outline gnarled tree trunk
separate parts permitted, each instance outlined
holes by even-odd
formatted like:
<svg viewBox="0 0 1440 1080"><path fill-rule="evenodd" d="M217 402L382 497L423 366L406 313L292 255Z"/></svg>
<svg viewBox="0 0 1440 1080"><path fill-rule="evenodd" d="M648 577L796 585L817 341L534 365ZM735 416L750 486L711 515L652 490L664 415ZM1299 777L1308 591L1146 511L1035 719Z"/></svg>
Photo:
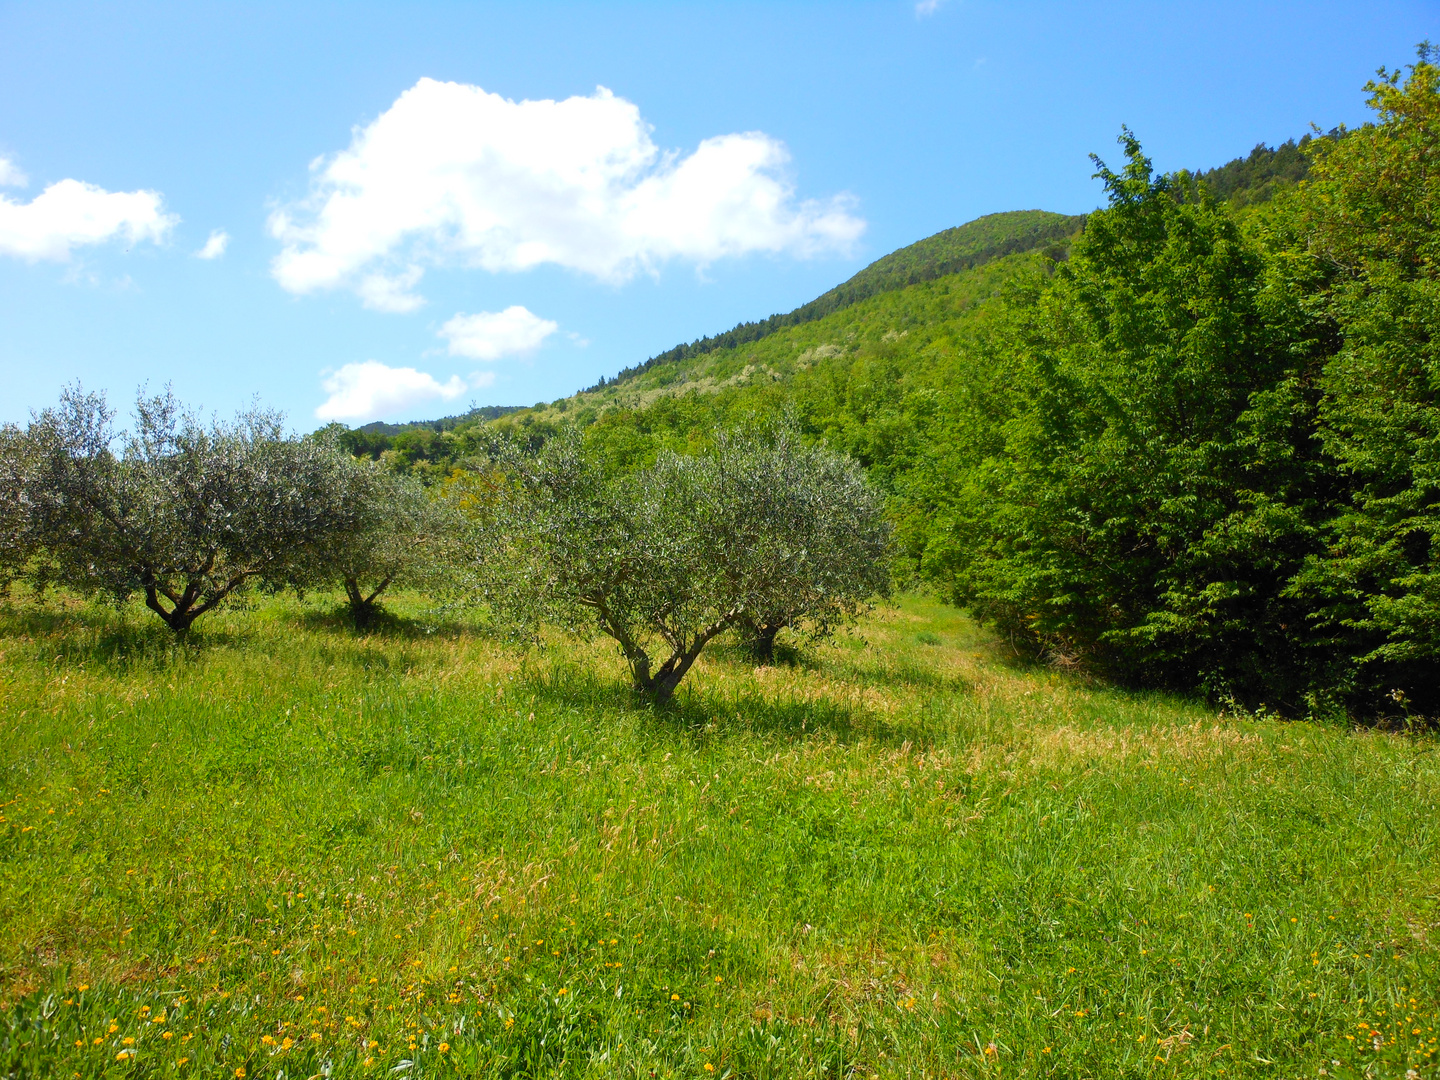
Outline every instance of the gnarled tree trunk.
<svg viewBox="0 0 1440 1080"><path fill-rule="evenodd" d="M761 621L747 620L743 624L746 637L746 646L754 660L758 663L767 665L774 662L774 644L779 631L787 625L786 621L778 619Z"/></svg>
<svg viewBox="0 0 1440 1080"><path fill-rule="evenodd" d="M151 575L144 587L146 606L156 613L178 636L184 636L195 620L215 606L241 584L247 575L239 573L223 585L206 593L203 578L193 578L188 581L185 589L178 595ZM161 603L162 598L170 603L169 610Z"/></svg>
<svg viewBox="0 0 1440 1080"><path fill-rule="evenodd" d="M378 598L388 586L392 579L388 575L367 598L355 577L345 577L344 583L352 620L357 630L364 630L371 626L379 609Z"/></svg>
<svg viewBox="0 0 1440 1080"><path fill-rule="evenodd" d="M671 656L658 668L652 671L652 660L645 650L603 604L596 603L601 629L619 643L631 669L633 690L650 698L657 706L666 704L707 643L732 625L738 616L731 612L696 634L687 642L683 636L665 635L672 648Z"/></svg>

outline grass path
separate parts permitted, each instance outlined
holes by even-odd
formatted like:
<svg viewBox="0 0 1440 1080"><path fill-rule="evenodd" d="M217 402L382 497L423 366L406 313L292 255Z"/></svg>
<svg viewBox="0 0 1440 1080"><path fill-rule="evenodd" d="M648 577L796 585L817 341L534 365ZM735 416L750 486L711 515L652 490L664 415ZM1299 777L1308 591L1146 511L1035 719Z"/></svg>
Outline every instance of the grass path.
<svg viewBox="0 0 1440 1080"><path fill-rule="evenodd" d="M630 700L611 649L564 640L527 653L464 627L398 628L359 639L314 607L269 600L252 612L205 617L191 646L175 647L143 613L14 603L0 612L0 1059L9 1075L276 1077L343 1076L908 1077L1439 1076L1440 739L1223 718L1196 704L1093 688L1069 677L1011 666L970 622L939 604L909 598L844 639L763 670L723 646L701 660L672 710L656 715Z"/></svg>

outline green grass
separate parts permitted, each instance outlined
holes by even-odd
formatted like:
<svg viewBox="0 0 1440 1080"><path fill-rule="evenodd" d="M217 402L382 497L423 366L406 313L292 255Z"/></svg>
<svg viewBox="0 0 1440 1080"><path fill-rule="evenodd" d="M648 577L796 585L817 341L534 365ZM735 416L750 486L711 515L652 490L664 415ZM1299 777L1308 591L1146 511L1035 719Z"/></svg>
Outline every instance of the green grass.
<svg viewBox="0 0 1440 1080"><path fill-rule="evenodd" d="M9 1076L281 1076L970 1077L1369 1076L1437 1075L1438 740L1225 717L1190 702L1104 690L1052 672L1015 666L969 621L936 603L910 598L831 646L799 649L791 664L757 670L724 645L702 660L671 710L656 714L632 702L611 649L564 641L527 653L470 627L405 621L358 639L316 606L269 600L251 612L205 616L190 644L176 647L148 614L60 604L0 607L0 999L0 1057Z"/></svg>

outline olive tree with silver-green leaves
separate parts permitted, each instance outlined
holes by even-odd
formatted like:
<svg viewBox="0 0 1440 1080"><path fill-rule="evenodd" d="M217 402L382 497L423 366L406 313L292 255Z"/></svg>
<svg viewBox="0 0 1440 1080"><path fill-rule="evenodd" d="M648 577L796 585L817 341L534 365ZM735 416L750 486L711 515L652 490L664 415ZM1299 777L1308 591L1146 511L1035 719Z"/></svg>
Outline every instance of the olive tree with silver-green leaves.
<svg viewBox="0 0 1440 1080"><path fill-rule="evenodd" d="M451 501L434 493L417 479L390 471L383 464L345 455L336 474L353 519L350 528L329 533L307 551L296 568L301 584L308 587L341 587L346 595L348 612L357 630L372 626L380 612L381 598L392 588L410 588L433 593L447 590L465 524Z"/></svg>
<svg viewBox="0 0 1440 1080"><path fill-rule="evenodd" d="M765 520L761 579L767 587L754 590L736 627L757 661L772 662L776 637L786 627L815 641L830 635L836 627L852 620L876 597L888 597L892 583L888 555L891 529L884 513L884 498L853 460L819 445L803 445L795 428L788 421L718 436L714 458L731 489L741 493Z"/></svg>
<svg viewBox="0 0 1440 1080"><path fill-rule="evenodd" d="M692 457L667 454L639 473L610 474L575 433L555 438L536 454L510 453L506 461L513 484L499 487L488 553L493 606L529 625L548 620L577 631L594 626L619 644L636 690L661 705L669 700L708 642L747 621L802 625L816 637L830 633L888 589L887 554L889 535L881 498L853 463L820 447L804 448L791 437L721 436L712 452Z"/></svg>
<svg viewBox="0 0 1440 1080"><path fill-rule="evenodd" d="M27 526L27 493L28 475L33 466L33 456L21 430L13 424L0 425L0 595L6 594L12 582L22 574L36 552L35 532Z"/></svg>
<svg viewBox="0 0 1440 1080"><path fill-rule="evenodd" d="M136 594L177 634L185 634L197 618L249 587L282 588L295 582L303 561L317 546L354 531L358 510L345 496L344 456L326 442L286 436L278 414L252 409L231 422L203 423L168 394L138 398L133 431L118 434L103 396L67 388L57 408L43 410L24 430L9 432L3 444L6 478L14 477L21 511L4 517L8 547L27 555L19 575L40 590L54 583L121 602Z"/></svg>

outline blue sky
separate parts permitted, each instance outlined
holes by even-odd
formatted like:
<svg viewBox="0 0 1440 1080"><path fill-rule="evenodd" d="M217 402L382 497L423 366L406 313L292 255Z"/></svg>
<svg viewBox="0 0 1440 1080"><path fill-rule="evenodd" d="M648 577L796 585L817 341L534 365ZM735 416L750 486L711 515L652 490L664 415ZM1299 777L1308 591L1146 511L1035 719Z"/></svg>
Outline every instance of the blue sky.
<svg viewBox="0 0 1440 1080"><path fill-rule="evenodd" d="M673 345L804 303L888 251L991 211L1034 208L1082 213L1101 199L1086 154L1115 158L1118 128L1128 123L1161 169L1208 167L1309 129L1365 120L1362 85L1378 66L1408 63L1418 40L1440 37L1440 6L1418 2L1141 4L942 1L798 4L68 4L0 2L0 421L20 421L75 379L125 405L140 384L171 384L183 400L227 414L255 399L285 411L294 427L443 416L476 404L527 404L563 396Z"/></svg>

